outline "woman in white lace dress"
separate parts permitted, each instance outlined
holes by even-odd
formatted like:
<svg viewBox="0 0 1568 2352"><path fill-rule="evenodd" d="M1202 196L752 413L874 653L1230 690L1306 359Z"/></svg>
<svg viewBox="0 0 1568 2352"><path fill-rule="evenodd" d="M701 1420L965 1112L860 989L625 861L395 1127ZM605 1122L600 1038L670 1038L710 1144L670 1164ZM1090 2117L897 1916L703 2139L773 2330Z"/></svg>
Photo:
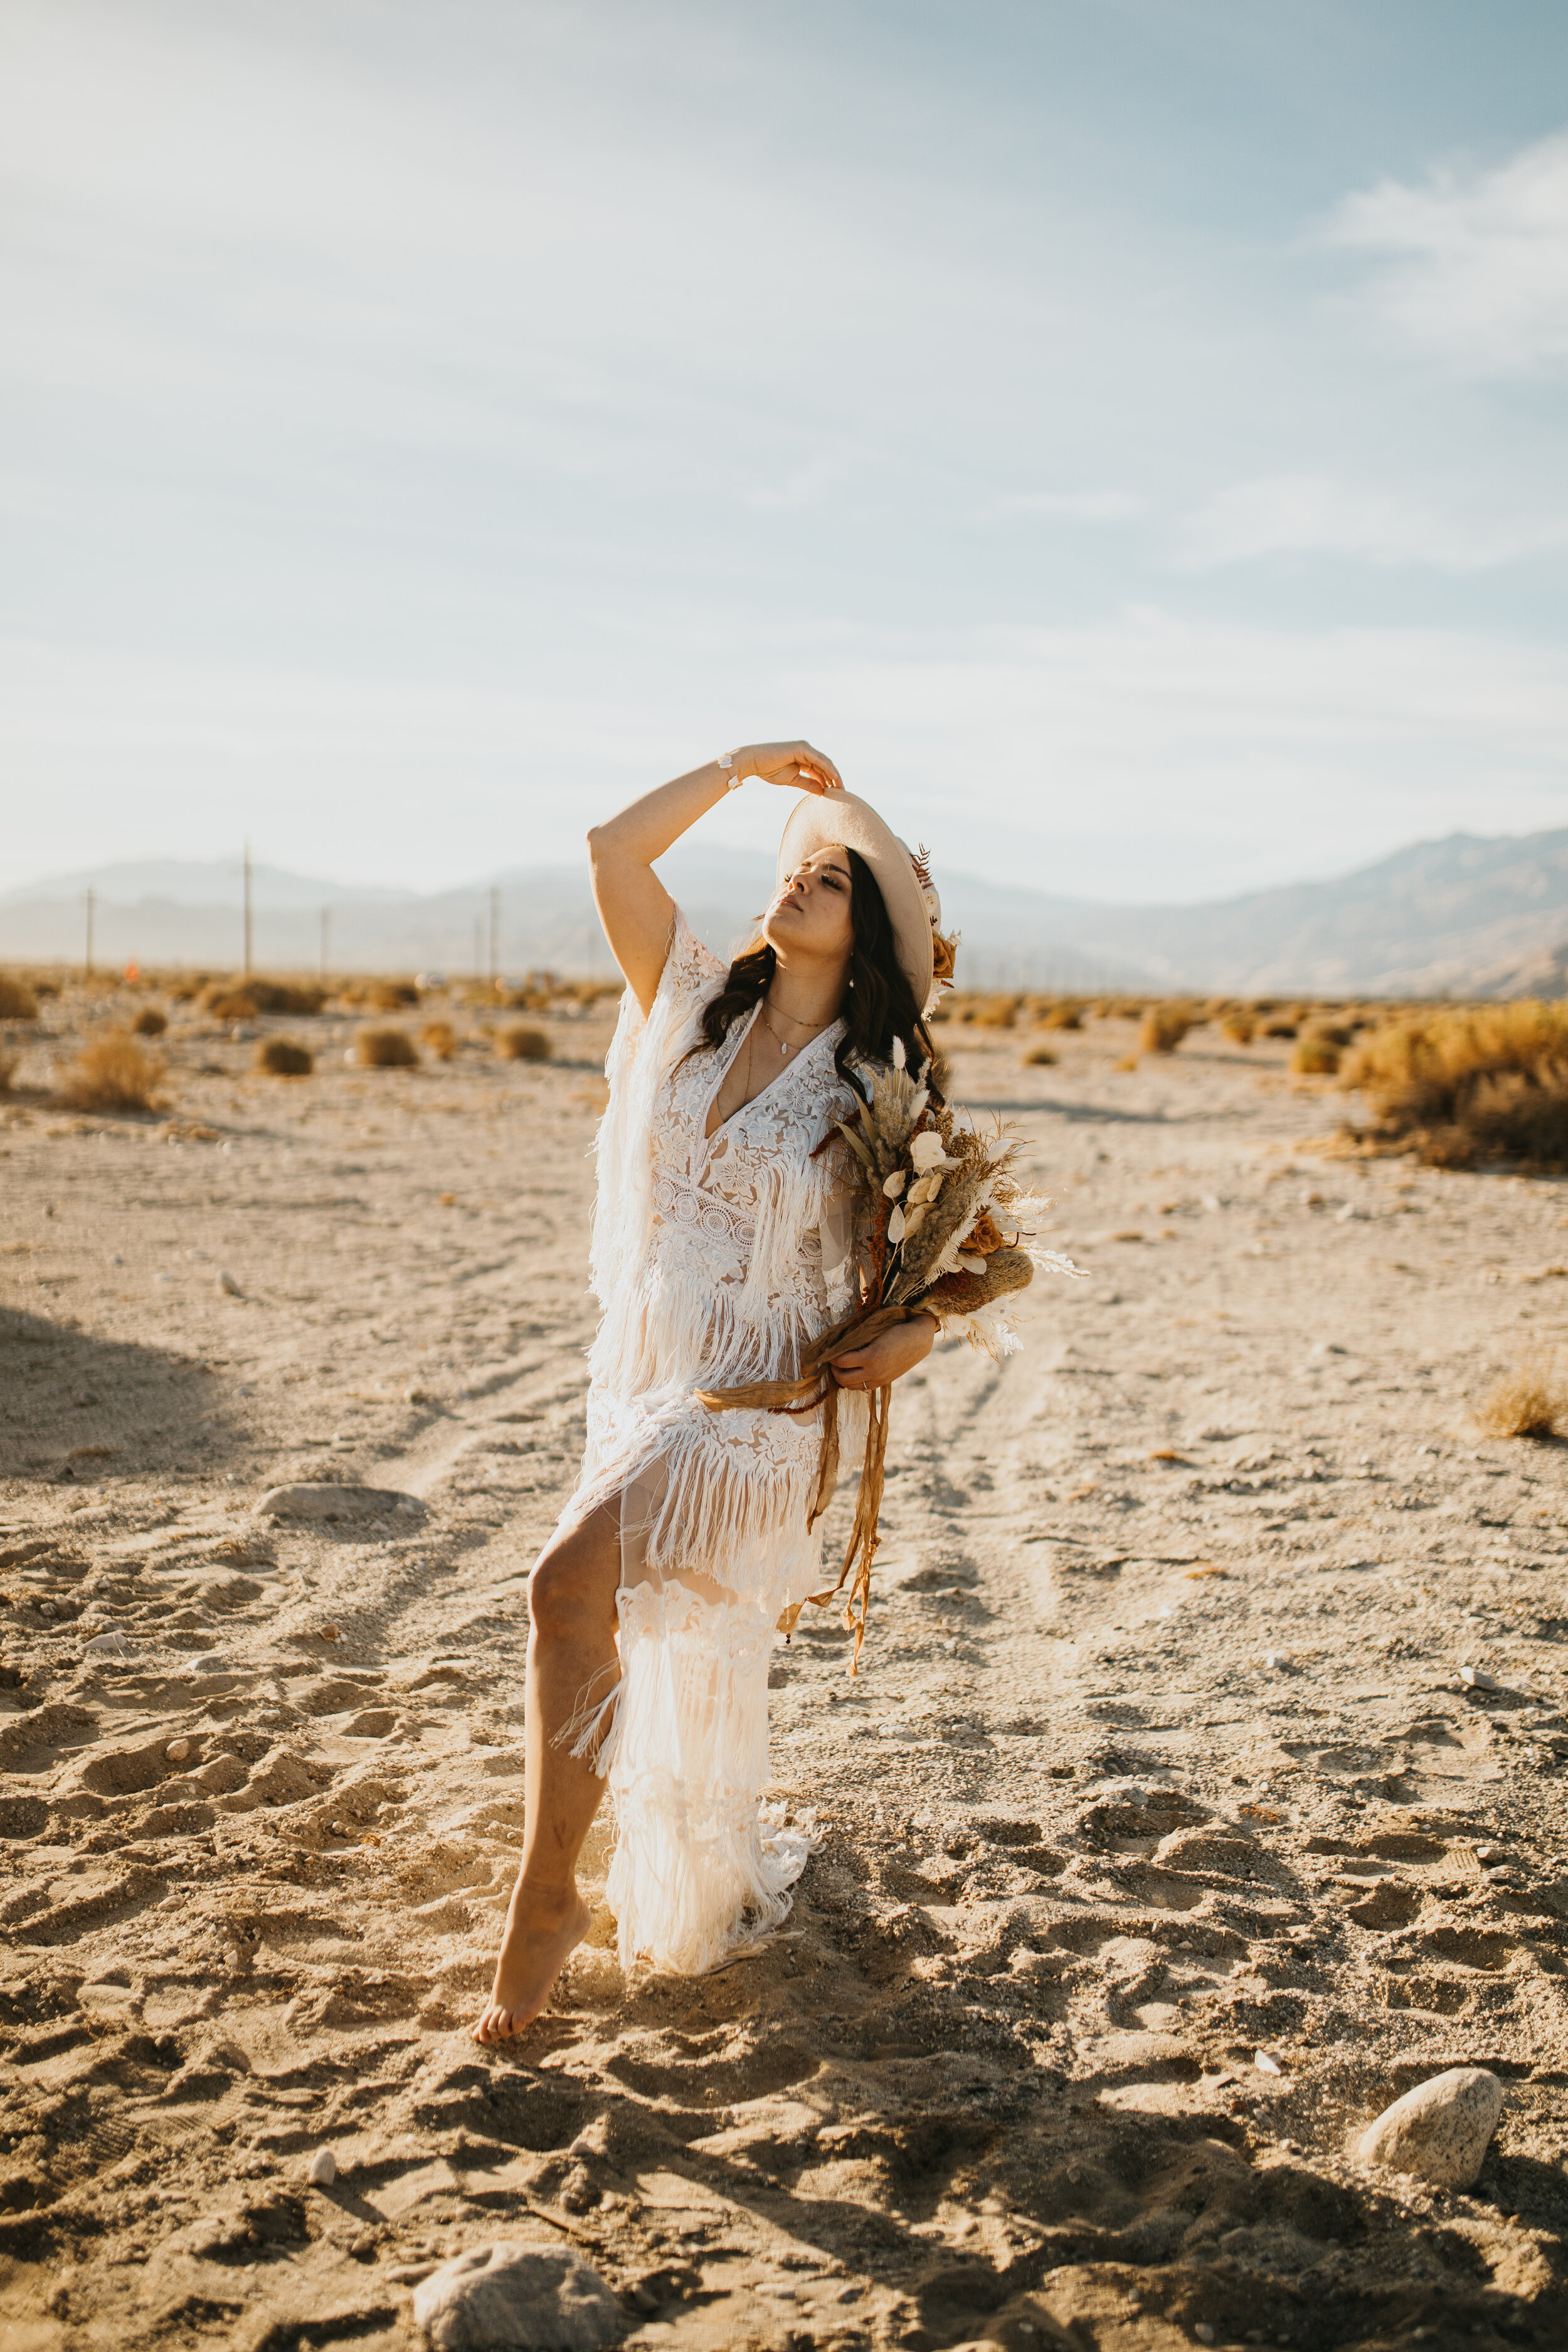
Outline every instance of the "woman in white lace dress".
<svg viewBox="0 0 1568 2352"><path fill-rule="evenodd" d="M808 1843L760 1806L767 1769L767 1669L777 1620L822 1583L821 1538L807 1532L818 1471L818 1415L703 1408L697 1391L796 1375L799 1349L852 1306L853 1187L837 1122L853 1108L852 1071L904 1045L911 1063L928 1057L935 900L905 847L809 744L740 750L648 793L590 835L597 906L627 986L608 1066L610 1100L599 1135L592 1277L604 1314L592 1354L585 1459L576 1490L532 1574L525 1729L526 1839L490 1999L472 2031L480 2042L503 2038L535 2017L590 1916L574 1880L576 1859L608 1780L618 1835L608 1888L623 1958L694 1973L785 1912ZM798 790L761 938L728 970L693 937L652 864L746 775ZM938 1325L923 1315L838 1360L844 1459L858 1458L867 1391L901 1376L928 1355Z"/></svg>

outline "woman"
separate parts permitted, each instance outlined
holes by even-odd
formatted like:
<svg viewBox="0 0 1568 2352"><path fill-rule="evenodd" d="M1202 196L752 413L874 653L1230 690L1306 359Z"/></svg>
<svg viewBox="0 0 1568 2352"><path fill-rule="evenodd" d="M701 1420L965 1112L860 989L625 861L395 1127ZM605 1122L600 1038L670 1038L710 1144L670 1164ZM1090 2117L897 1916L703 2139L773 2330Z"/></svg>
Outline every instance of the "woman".
<svg viewBox="0 0 1568 2352"><path fill-rule="evenodd" d="M812 746L799 742L742 749L649 793L589 835L596 903L626 989L609 1060L610 1099L598 1139L592 1279L605 1313L590 1359L587 1446L578 1486L532 1573L526 1697L524 1852L490 1997L472 2032L480 2042L506 2038L533 2019L590 1921L574 1867L607 1779L616 1797L618 1839L608 1887L623 1959L696 1973L785 1912L810 1840L759 1809L767 1767L767 1664L776 1622L821 1582L820 1539L807 1531L818 1472L818 1416L704 1409L697 1391L796 1375L798 1350L854 1305L852 1169L836 1124L854 1108L853 1073L903 1048L911 1066L929 1059L936 900L908 851ZM750 775L804 793L784 827L777 887L756 941L728 970L694 939L652 866L706 812ZM938 1323L924 1314L837 1360L847 1461L864 1443L865 1391L899 1378L928 1356Z"/></svg>

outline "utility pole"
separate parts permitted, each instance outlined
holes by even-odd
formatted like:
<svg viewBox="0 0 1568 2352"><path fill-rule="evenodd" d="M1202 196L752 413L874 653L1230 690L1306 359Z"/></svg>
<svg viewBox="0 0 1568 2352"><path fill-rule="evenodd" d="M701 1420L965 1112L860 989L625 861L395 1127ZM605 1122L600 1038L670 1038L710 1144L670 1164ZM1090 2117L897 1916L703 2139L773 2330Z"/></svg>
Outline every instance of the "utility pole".
<svg viewBox="0 0 1568 2352"><path fill-rule="evenodd" d="M244 975L249 978L252 969L252 869L250 845L247 840L244 850Z"/></svg>
<svg viewBox="0 0 1568 2352"><path fill-rule="evenodd" d="M86 916L85 977L90 981L93 971L94 939L95 890L89 886L86 892Z"/></svg>
<svg viewBox="0 0 1568 2352"><path fill-rule="evenodd" d="M481 918L476 917L474 923L473 944L473 970L476 982L483 976L483 927Z"/></svg>
<svg viewBox="0 0 1568 2352"><path fill-rule="evenodd" d="M329 958L330 908L321 908L320 917L320 975L324 981L327 975Z"/></svg>
<svg viewBox="0 0 1568 2352"><path fill-rule="evenodd" d="M489 893L489 976L492 985L498 978L500 970L499 946L500 916L500 891L499 886L491 886Z"/></svg>

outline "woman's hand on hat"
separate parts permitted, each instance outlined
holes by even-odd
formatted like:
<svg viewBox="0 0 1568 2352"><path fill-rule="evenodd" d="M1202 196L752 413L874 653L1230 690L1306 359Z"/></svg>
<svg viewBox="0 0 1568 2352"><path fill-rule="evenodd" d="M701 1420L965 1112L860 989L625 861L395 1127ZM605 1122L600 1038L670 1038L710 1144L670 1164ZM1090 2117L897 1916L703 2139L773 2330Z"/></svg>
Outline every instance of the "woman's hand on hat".
<svg viewBox="0 0 1568 2352"><path fill-rule="evenodd" d="M934 1344L938 1328L934 1317L922 1311L906 1322L893 1325L870 1342L832 1359L832 1374L840 1387L852 1390L868 1390L889 1384L923 1361Z"/></svg>
<svg viewBox="0 0 1568 2352"><path fill-rule="evenodd" d="M748 746L733 754L737 773L757 776L771 784L795 787L818 796L844 789L843 781L832 761L804 740Z"/></svg>

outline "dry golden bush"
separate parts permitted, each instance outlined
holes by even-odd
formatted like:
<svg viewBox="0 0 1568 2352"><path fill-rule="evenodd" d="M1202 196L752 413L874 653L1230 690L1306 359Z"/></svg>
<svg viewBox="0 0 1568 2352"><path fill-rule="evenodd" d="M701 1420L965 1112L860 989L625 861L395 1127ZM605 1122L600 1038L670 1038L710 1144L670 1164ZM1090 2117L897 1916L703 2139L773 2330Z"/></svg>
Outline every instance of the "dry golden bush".
<svg viewBox="0 0 1568 2352"><path fill-rule="evenodd" d="M1522 1001L1458 1009L1423 1009L1361 1035L1341 1064L1341 1085L1362 1094L1374 1115L1377 1134L1386 1141L1409 1143L1428 1164L1461 1167L1507 1159L1543 1169L1568 1169L1568 1004Z"/></svg>
<svg viewBox="0 0 1568 2352"><path fill-rule="evenodd" d="M1332 1032L1312 1030L1299 1037L1289 1057L1289 1067L1295 1075L1325 1076L1334 1075L1341 1066L1342 1049Z"/></svg>
<svg viewBox="0 0 1568 2352"><path fill-rule="evenodd" d="M15 1075L20 1060L19 1055L0 1052L0 1097L7 1095L11 1090Z"/></svg>
<svg viewBox="0 0 1568 2352"><path fill-rule="evenodd" d="M1040 1025L1048 1031L1077 1031L1082 1028L1082 1007L1075 1002L1062 1002L1049 1008L1041 1017Z"/></svg>
<svg viewBox="0 0 1568 2352"><path fill-rule="evenodd" d="M1221 1017L1222 1033L1233 1043L1245 1046L1251 1044L1257 1033L1258 1024L1256 1015L1248 1007L1234 1006L1226 1010Z"/></svg>
<svg viewBox="0 0 1568 2352"><path fill-rule="evenodd" d="M416 1006L420 1000L420 992L414 982L385 977L369 977L344 982L336 992L340 1003L348 1007L361 1006L372 1011L395 1012Z"/></svg>
<svg viewBox="0 0 1568 2352"><path fill-rule="evenodd" d="M976 1026L1002 1029L1012 1028L1023 1001L1019 995L1004 992L998 992L974 999L971 1018Z"/></svg>
<svg viewBox="0 0 1568 2352"><path fill-rule="evenodd" d="M289 1077L310 1076L314 1069L314 1058L310 1051L295 1041L281 1037L270 1037L258 1043L255 1057L255 1066L259 1072Z"/></svg>
<svg viewBox="0 0 1568 2352"><path fill-rule="evenodd" d="M130 1024L133 1035L158 1036L164 1034L168 1026L167 1015L155 1006L145 1006L138 1012Z"/></svg>
<svg viewBox="0 0 1568 2352"><path fill-rule="evenodd" d="M419 1059L417 1049L406 1031L394 1027L367 1027L360 1030L355 1041L354 1051L356 1061L363 1066L387 1068L405 1068L417 1066Z"/></svg>
<svg viewBox="0 0 1568 2352"><path fill-rule="evenodd" d="M1505 1375L1494 1384L1478 1406L1476 1420L1482 1431L1492 1436L1543 1439L1559 1435L1568 1411L1568 1402L1549 1362L1537 1362Z"/></svg>
<svg viewBox="0 0 1568 2352"><path fill-rule="evenodd" d="M509 1060L542 1060L550 1058L550 1041L545 1033L536 1027L516 1024L508 1025L496 1032L496 1050L501 1058Z"/></svg>
<svg viewBox="0 0 1568 2352"><path fill-rule="evenodd" d="M299 986L254 978L214 982L202 988L197 1001L200 1009L218 1020L247 1020L262 1014L280 1014L293 1017L309 1016L321 1013L327 993L320 988Z"/></svg>
<svg viewBox="0 0 1568 2352"><path fill-rule="evenodd" d="M147 1110L155 1107L157 1089L164 1075L164 1065L125 1030L110 1030L86 1040L58 1090L62 1100L77 1109L106 1111Z"/></svg>
<svg viewBox="0 0 1568 2352"><path fill-rule="evenodd" d="M1113 995L1098 1000L1089 1007L1090 1016L1095 1019L1140 1019L1143 1013L1145 999Z"/></svg>
<svg viewBox="0 0 1568 2352"><path fill-rule="evenodd" d="M1277 1039L1295 1039L1298 1034L1298 1026L1292 1020L1280 1018L1266 1021L1263 1024L1261 1034L1265 1038Z"/></svg>
<svg viewBox="0 0 1568 2352"><path fill-rule="evenodd" d="M1164 1055L1173 1054L1195 1023L1191 1006L1177 1000L1163 1000L1148 1006L1143 1014L1139 1047L1144 1052Z"/></svg>
<svg viewBox="0 0 1568 2352"><path fill-rule="evenodd" d="M1117 1059L1113 1066L1117 1072L1135 1072L1139 1066L1140 1057L1137 1052L1133 1051Z"/></svg>
<svg viewBox="0 0 1568 2352"><path fill-rule="evenodd" d="M1033 1047L1023 1055L1023 1066L1055 1066L1058 1061L1058 1055L1053 1048L1042 1044Z"/></svg>
<svg viewBox="0 0 1568 2352"><path fill-rule="evenodd" d="M29 1021L37 1018L38 1008L36 992L23 982L0 971L0 1018Z"/></svg>
<svg viewBox="0 0 1568 2352"><path fill-rule="evenodd" d="M419 1032L419 1042L433 1057L442 1062L448 1062L456 1052L458 1041L456 1032L451 1024L443 1019L425 1024Z"/></svg>

